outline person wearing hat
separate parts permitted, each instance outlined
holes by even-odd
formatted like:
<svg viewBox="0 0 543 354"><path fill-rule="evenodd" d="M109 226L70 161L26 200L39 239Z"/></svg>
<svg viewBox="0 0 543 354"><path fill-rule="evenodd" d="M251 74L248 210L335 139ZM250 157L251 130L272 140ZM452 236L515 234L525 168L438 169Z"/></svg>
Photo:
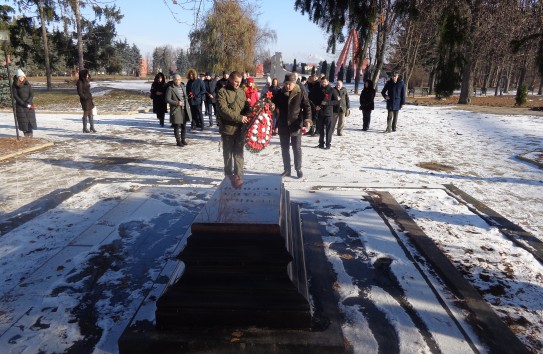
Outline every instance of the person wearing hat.
<svg viewBox="0 0 543 354"><path fill-rule="evenodd" d="M33 137L33 130L38 128L37 127L35 111L35 107L33 104L33 95L32 88L26 77L25 73L21 69L17 69L16 76L12 86L13 97L16 104L15 111L16 109L16 117L19 130L23 131L25 137Z"/></svg>
<svg viewBox="0 0 543 354"><path fill-rule="evenodd" d="M161 72L157 73L151 86L150 93L150 97L153 103L153 111L157 116L161 127L165 126L164 125L165 113L168 111L167 104L165 97L166 90L168 86L166 80L165 75Z"/></svg>
<svg viewBox="0 0 543 354"><path fill-rule="evenodd" d="M308 130L312 124L311 115L311 107L306 92L297 84L296 75L292 73L286 75L283 83L283 87L273 96L272 101L279 112L277 120L277 129L280 139L280 143L284 168L282 177L291 176L290 146L292 145L294 161L294 166L298 178L303 178L302 165L302 153L301 148L302 128L305 126Z"/></svg>
<svg viewBox="0 0 543 354"><path fill-rule="evenodd" d="M82 107L83 113L82 121L83 123L83 133L95 132L93 117L93 113L92 111L95 106L93 102L93 98L90 89L90 75L87 69L81 69L79 72L79 77L77 83L77 92L80 98L80 102ZM90 124L90 132L87 126L87 117Z"/></svg>
<svg viewBox="0 0 543 354"><path fill-rule="evenodd" d="M249 77L247 80L247 85L245 89L245 92L247 100L248 101L250 106L253 107L256 103L257 102L259 97L257 88L253 77Z"/></svg>
<svg viewBox="0 0 543 354"><path fill-rule="evenodd" d="M216 116L216 95L215 93L219 75L215 75L212 79L212 75L208 72L206 74L206 80L204 80L206 87L206 94L205 103L207 108L206 111L208 112L209 124L210 127L213 126L213 117L214 112Z"/></svg>
<svg viewBox="0 0 543 354"><path fill-rule="evenodd" d="M403 80L399 79L399 72L394 71L390 79L386 83L381 93L385 99L388 113L387 118L387 127L385 133L395 132L397 127L397 122L399 110L401 110L405 102L405 86Z"/></svg>

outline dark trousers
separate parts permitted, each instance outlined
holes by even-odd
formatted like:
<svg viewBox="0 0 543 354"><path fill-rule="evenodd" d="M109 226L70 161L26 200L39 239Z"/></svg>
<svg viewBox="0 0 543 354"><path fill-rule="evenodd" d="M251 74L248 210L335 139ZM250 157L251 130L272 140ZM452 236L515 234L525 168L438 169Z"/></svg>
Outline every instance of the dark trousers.
<svg viewBox="0 0 543 354"><path fill-rule="evenodd" d="M196 105L190 105L190 107L192 118L192 122L191 127L193 128L197 127L203 129L203 119L202 106L203 105L200 104Z"/></svg>
<svg viewBox="0 0 543 354"><path fill-rule="evenodd" d="M324 146L331 146L331 143L334 130L333 118L329 116L325 116L319 115L319 127L318 125L319 132L319 146L323 147Z"/></svg>
<svg viewBox="0 0 543 354"><path fill-rule="evenodd" d="M156 113L157 117L157 118L159 121L161 126L164 126L165 114L165 112L159 112L161 113Z"/></svg>
<svg viewBox="0 0 543 354"><path fill-rule="evenodd" d="M243 154L244 150L244 137L241 129L233 135L227 135L223 134L221 135L223 148L224 170L226 176L236 175L239 176L243 176L244 168L244 158Z"/></svg>
<svg viewBox="0 0 543 354"><path fill-rule="evenodd" d="M213 104L211 100L206 100L205 104L206 108L206 112L207 112L209 120L209 126L212 126L213 124L213 120L212 116L215 111Z"/></svg>
<svg viewBox="0 0 543 354"><path fill-rule="evenodd" d="M373 112L369 109L365 110L362 110L363 116L363 130L368 130L370 125L371 119L371 112Z"/></svg>
<svg viewBox="0 0 543 354"><path fill-rule="evenodd" d="M284 167L284 171L291 171L290 147L291 145L293 150L294 166L296 171L301 171L302 167L301 135L292 136L285 134L279 135L280 139L280 143Z"/></svg>
<svg viewBox="0 0 543 354"><path fill-rule="evenodd" d="M182 123L184 124L173 124L174 134L176 141L178 144L182 141L186 139L186 123Z"/></svg>
<svg viewBox="0 0 543 354"><path fill-rule="evenodd" d="M399 110L388 110L387 121L387 128L386 130L387 132L396 131L396 127L398 116Z"/></svg>

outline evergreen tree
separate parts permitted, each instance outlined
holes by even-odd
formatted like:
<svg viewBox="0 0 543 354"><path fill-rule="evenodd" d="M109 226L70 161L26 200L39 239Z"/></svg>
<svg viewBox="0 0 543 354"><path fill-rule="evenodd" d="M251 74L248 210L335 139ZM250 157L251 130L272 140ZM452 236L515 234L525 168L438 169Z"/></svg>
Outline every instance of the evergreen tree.
<svg viewBox="0 0 543 354"><path fill-rule="evenodd" d="M307 64L305 63L300 63L301 70L300 70L302 75L305 75L306 73L306 68Z"/></svg>
<svg viewBox="0 0 543 354"><path fill-rule="evenodd" d="M11 94L9 83L9 79L6 65L0 65L0 107L8 107L12 105ZM6 57L5 53L1 47L0 49L0 64L4 62ZM14 69L11 64L10 67L11 74L13 77L13 71Z"/></svg>
<svg viewBox="0 0 543 354"><path fill-rule="evenodd" d="M329 75L329 81L331 82L335 82L335 67L336 69L335 61L332 61L330 68Z"/></svg>
<svg viewBox="0 0 543 354"><path fill-rule="evenodd" d="M9 80L7 70L6 65L0 65L0 103L0 107L6 107L12 105L11 97L11 93L9 85ZM7 5L0 5L0 30L9 30L10 28L8 24L11 22L11 18L10 14L14 13L14 9ZM0 64L2 64L6 59L6 54L1 46L0 48Z"/></svg>
<svg viewBox="0 0 543 354"><path fill-rule="evenodd" d="M346 83L351 83L353 76L353 68L352 61L350 60L347 68L346 75Z"/></svg>
<svg viewBox="0 0 543 354"><path fill-rule="evenodd" d="M186 73L191 67L188 55L186 53L183 49L180 49L176 60L176 64L178 72L179 73Z"/></svg>
<svg viewBox="0 0 543 354"><path fill-rule="evenodd" d="M337 80L345 81L344 78L345 76L344 65L342 64L339 71L338 70L338 75Z"/></svg>
<svg viewBox="0 0 543 354"><path fill-rule="evenodd" d="M320 74L322 74L327 75L328 73L328 64L326 60L324 60L321 64Z"/></svg>
<svg viewBox="0 0 543 354"><path fill-rule="evenodd" d="M440 39L439 48L439 56L436 71L436 84L435 88L436 96L441 97L448 97L452 95L454 90L458 88L461 80L461 69L464 63L462 47L466 37L465 29L467 25L467 20L457 4L453 3L444 8L442 14L440 21L440 30L439 35Z"/></svg>
<svg viewBox="0 0 543 354"><path fill-rule="evenodd" d="M297 72L297 63L296 59L294 59L292 67L292 72Z"/></svg>

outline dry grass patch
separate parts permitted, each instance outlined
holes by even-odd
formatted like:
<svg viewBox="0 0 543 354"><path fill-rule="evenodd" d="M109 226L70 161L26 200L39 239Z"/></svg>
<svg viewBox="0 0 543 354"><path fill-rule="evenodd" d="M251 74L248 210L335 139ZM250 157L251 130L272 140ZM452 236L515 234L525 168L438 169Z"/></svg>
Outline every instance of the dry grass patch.
<svg viewBox="0 0 543 354"><path fill-rule="evenodd" d="M450 172L455 170L455 167L431 161L432 162L423 162L415 165L417 166L426 169L435 171L446 172Z"/></svg>

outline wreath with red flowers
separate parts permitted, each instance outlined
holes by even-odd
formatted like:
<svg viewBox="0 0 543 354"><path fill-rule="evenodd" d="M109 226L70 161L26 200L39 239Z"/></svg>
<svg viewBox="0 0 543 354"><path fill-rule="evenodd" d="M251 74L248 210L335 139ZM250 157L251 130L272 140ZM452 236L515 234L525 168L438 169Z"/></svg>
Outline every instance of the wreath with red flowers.
<svg viewBox="0 0 543 354"><path fill-rule="evenodd" d="M272 120L271 101L272 93L268 92L265 97L259 100L254 106L252 112L249 116L249 121L245 135L245 146L247 150L256 153L262 151L269 143L271 139L273 126Z"/></svg>

